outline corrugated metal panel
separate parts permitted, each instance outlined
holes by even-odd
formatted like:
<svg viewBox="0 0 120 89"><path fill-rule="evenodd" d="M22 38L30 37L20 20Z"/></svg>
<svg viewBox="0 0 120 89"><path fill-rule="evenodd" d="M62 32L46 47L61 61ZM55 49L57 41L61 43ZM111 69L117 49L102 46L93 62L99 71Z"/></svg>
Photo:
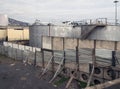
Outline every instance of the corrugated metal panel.
<svg viewBox="0 0 120 89"><path fill-rule="evenodd" d="M112 59L112 50L102 49L96 49L96 56L99 57L108 59Z"/></svg>
<svg viewBox="0 0 120 89"><path fill-rule="evenodd" d="M96 62L100 64L108 64L106 65L111 64L112 54L112 50L102 49L96 49Z"/></svg>

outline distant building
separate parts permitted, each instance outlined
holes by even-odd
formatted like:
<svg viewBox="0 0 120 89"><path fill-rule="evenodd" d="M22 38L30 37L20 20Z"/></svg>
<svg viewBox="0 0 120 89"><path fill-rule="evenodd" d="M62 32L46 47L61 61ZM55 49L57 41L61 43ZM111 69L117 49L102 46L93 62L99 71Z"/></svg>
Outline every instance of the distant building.
<svg viewBox="0 0 120 89"><path fill-rule="evenodd" d="M12 41L25 40L29 40L29 30L28 23L26 23L12 19L8 18L7 15L4 15L0 14L0 41Z"/></svg>
<svg viewBox="0 0 120 89"><path fill-rule="evenodd" d="M29 40L29 28L27 27L18 27L12 26L2 27L1 25L0 30L0 40L3 41L12 41L25 40Z"/></svg>

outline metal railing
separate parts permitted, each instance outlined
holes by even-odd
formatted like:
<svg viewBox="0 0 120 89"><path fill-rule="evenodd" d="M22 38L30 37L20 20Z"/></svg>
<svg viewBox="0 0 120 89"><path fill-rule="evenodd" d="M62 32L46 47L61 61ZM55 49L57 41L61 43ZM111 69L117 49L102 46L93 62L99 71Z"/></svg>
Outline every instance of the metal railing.
<svg viewBox="0 0 120 89"><path fill-rule="evenodd" d="M116 25L115 20L116 19L111 19L103 18L100 18L96 19L85 19L78 21L69 22L69 24L76 26L77 25ZM120 25L120 21L118 19L117 23L118 21L117 25Z"/></svg>

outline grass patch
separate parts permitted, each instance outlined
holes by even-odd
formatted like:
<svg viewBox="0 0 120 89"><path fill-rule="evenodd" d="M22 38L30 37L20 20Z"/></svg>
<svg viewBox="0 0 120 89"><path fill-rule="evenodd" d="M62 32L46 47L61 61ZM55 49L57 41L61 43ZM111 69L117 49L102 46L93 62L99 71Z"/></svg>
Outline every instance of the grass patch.
<svg viewBox="0 0 120 89"><path fill-rule="evenodd" d="M88 85L87 84L86 82L78 81L78 85L82 88L84 88Z"/></svg>
<svg viewBox="0 0 120 89"><path fill-rule="evenodd" d="M87 83L82 81L76 80L78 81L78 85L82 88L85 88L87 85ZM93 84L90 84L90 86L93 86Z"/></svg>
<svg viewBox="0 0 120 89"><path fill-rule="evenodd" d="M69 78L61 77L60 80L56 81L54 84L55 86L59 86L64 83L64 82L69 80Z"/></svg>
<svg viewBox="0 0 120 89"><path fill-rule="evenodd" d="M5 58L7 56L0 54L0 58Z"/></svg>

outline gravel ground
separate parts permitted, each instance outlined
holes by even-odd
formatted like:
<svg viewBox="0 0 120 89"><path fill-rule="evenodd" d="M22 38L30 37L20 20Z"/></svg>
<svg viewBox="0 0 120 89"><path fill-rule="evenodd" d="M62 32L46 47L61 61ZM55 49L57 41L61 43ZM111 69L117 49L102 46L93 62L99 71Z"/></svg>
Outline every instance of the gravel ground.
<svg viewBox="0 0 120 89"><path fill-rule="evenodd" d="M120 89L120 84L115 84L115 85L105 88L103 89Z"/></svg>

